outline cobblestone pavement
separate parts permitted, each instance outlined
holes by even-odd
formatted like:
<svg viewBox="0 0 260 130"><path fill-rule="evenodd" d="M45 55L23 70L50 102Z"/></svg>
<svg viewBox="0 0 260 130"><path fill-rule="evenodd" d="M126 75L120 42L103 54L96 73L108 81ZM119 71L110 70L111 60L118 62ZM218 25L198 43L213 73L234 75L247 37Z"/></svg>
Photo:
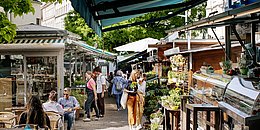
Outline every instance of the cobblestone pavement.
<svg viewBox="0 0 260 130"><path fill-rule="evenodd" d="M83 117L82 117L78 120L76 120L75 126L75 130L127 130L129 129L127 119L127 110L117 111L116 108L115 99L113 98L107 98L106 96L105 101L105 109L106 107L105 115L104 117L97 121L85 122L82 121ZM92 117L93 119L95 118L93 117Z"/></svg>

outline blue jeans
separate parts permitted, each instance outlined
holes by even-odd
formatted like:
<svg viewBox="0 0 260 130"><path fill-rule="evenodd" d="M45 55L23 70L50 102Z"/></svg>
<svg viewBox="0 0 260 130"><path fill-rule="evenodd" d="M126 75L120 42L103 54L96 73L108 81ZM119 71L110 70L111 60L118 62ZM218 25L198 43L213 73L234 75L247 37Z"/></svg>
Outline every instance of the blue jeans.
<svg viewBox="0 0 260 130"><path fill-rule="evenodd" d="M116 100L117 109L119 109L121 106L120 102L122 95L123 94L115 94Z"/></svg>
<svg viewBox="0 0 260 130"><path fill-rule="evenodd" d="M64 120L68 120L67 125L67 130L70 130L71 128L75 117L74 116L74 111L72 112L64 113Z"/></svg>
<svg viewBox="0 0 260 130"><path fill-rule="evenodd" d="M88 97L86 102L85 103L85 113L87 116L87 118L90 118L91 106L94 101L94 107L96 115L96 117L100 118L99 117L99 111L97 105L97 103L94 98L94 92L91 90L87 89L87 93Z"/></svg>

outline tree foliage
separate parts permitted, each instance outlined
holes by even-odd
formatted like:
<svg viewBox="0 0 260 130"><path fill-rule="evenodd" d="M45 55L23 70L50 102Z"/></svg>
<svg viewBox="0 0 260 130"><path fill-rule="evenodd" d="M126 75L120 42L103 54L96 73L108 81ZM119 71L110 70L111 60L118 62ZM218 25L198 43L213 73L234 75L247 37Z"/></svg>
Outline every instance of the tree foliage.
<svg viewBox="0 0 260 130"><path fill-rule="evenodd" d="M69 13L65 19L65 28L70 31L80 35L81 37L82 35L82 40L86 41L88 44L93 45L94 43L98 43L99 47L104 47L101 49L105 49L110 51L114 51L113 48L122 45L139 40L145 38L149 37L158 39L163 38L167 35L164 30L168 30L172 28L183 26L185 23L185 18L177 16L170 18L166 20L163 20L131 27L119 29L103 33L103 34L102 38L99 38L86 24L84 20L80 16L77 12L73 11L73 12ZM170 9L168 10L158 11L144 14L144 15L125 21L110 26L108 27L112 27L127 24L148 20L168 15L170 12L174 12L177 10L175 9ZM199 6L198 6L191 10L190 17L189 16L190 21L194 21L195 20L199 18L197 17L205 17L205 5L207 4L203 4Z"/></svg>
<svg viewBox="0 0 260 130"><path fill-rule="evenodd" d="M17 15L21 16L30 12L34 13L35 10L34 9L32 5L32 0L0 0L0 8L2 7L4 11L5 12L0 12L0 43L2 43L9 42L13 40L16 34L16 25L11 23L7 17L7 14L10 13L14 14L14 16L18 16ZM57 1L61 2L63 0L40 0L43 2L53 2Z"/></svg>

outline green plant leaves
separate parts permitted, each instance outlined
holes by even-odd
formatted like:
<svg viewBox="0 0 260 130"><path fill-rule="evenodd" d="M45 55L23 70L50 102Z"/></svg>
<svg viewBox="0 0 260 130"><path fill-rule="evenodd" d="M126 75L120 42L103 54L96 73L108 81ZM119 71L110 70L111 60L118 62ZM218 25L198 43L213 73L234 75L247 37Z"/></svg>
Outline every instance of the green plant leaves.
<svg viewBox="0 0 260 130"><path fill-rule="evenodd" d="M11 23L8 19L4 13L0 12L0 43L4 43L9 42L13 39L14 39L14 38L16 34L16 25Z"/></svg>

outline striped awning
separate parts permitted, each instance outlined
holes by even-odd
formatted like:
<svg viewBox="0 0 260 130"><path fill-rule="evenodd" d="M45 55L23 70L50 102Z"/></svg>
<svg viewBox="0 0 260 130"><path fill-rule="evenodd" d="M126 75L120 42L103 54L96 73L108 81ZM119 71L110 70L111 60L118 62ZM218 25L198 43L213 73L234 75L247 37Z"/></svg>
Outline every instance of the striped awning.
<svg viewBox="0 0 260 130"><path fill-rule="evenodd" d="M76 45L80 47L88 53L90 52L92 54L96 56L101 58L113 60L116 59L117 54L102 50L103 49L96 49L95 47L91 46L86 43L82 41L77 41L73 40L70 42L74 45Z"/></svg>
<svg viewBox="0 0 260 130"><path fill-rule="evenodd" d="M46 39L48 38L42 39L31 39L25 38L27 39L16 39L12 42L10 43L15 44L33 44L37 43L35 44L46 43L51 43L49 44L54 43L65 43L66 41L65 40L67 39Z"/></svg>

